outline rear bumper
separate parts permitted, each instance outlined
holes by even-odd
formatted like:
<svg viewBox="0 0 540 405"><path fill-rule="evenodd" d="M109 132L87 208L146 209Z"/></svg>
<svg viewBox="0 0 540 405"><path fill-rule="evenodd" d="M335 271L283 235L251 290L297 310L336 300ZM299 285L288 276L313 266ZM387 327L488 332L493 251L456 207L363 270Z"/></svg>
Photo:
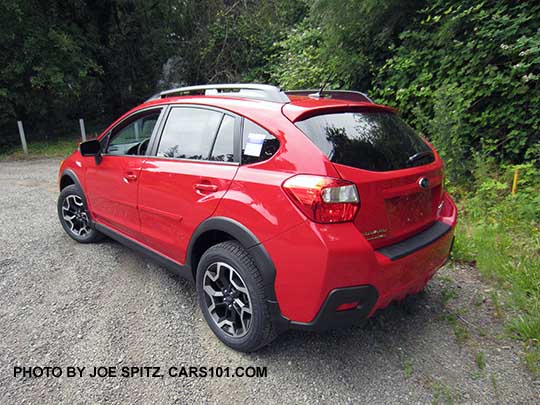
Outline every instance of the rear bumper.
<svg viewBox="0 0 540 405"><path fill-rule="evenodd" d="M363 286L341 288L331 291L314 320L308 323L291 321L289 327L296 329L300 329L314 331L322 331L330 329L355 325L359 325L367 319L373 308L378 298L377 290L373 286L367 285ZM359 305L356 308L342 311L337 310L341 304L345 304L358 301Z"/></svg>
<svg viewBox="0 0 540 405"><path fill-rule="evenodd" d="M452 227L444 222L436 221L431 227L403 241L397 243L377 250L378 253L383 255L394 261L405 257L434 243L441 238L447 233L452 230Z"/></svg>
<svg viewBox="0 0 540 405"><path fill-rule="evenodd" d="M442 264L433 270L426 273L427 277L425 275L410 283L403 285L387 294L379 299L379 294L376 288L372 285L367 285L334 289L329 294L315 318L312 322L301 322L291 321L287 323L289 328L313 331L324 331L330 329L360 325L366 321L376 310L386 306L392 301L403 298L408 295L415 293L423 289L436 270L447 262L453 245L454 238L452 237L448 254ZM355 303L359 303L355 308L341 311L337 308L343 304Z"/></svg>
<svg viewBox="0 0 540 405"><path fill-rule="evenodd" d="M290 327L314 330L319 330L357 323L368 318L378 309L384 308L393 301L421 291L436 272L448 259L452 245L457 215L455 205L450 197L446 194L444 207L435 226L398 244L375 251L352 224L321 225L307 222L264 244L276 266L275 290L280 313ZM338 305L355 301L361 302L356 309L336 311Z"/></svg>

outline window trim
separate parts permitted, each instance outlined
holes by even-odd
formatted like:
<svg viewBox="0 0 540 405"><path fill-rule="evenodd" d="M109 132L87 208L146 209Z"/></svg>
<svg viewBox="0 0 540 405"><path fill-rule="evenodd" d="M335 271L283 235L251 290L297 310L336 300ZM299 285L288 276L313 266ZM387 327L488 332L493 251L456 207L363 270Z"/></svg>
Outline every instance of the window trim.
<svg viewBox="0 0 540 405"><path fill-rule="evenodd" d="M211 147L210 148L207 158L207 160L212 160L210 159L213 154L217 139L219 133L222 125L225 118L225 114L222 114L221 118L214 135ZM234 130L234 125L233 127L233 132ZM233 138L233 142L234 142L234 136ZM234 144L233 143L233 148L234 148Z"/></svg>
<svg viewBox="0 0 540 405"><path fill-rule="evenodd" d="M240 129L239 123L241 120L239 116L235 116L232 114L228 114L224 113L221 120L220 124L218 127L208 158L208 162L216 162L229 163L240 164L237 151L238 137L238 132ZM222 126L226 116L230 116L234 121L233 128L233 162L228 162L213 160L211 158L214 152L214 149Z"/></svg>
<svg viewBox="0 0 540 405"><path fill-rule="evenodd" d="M147 150L151 157L155 159L178 161L195 162L215 164L219 164L232 165L236 166L240 165L239 156L237 156L238 140L241 142L241 135L239 135L239 131L241 128L239 124L240 118L239 116L229 111L211 106L192 104L178 104L174 105L168 105L159 126L159 128L153 143L150 144ZM199 109L216 112L228 115L235 120L233 141L234 143L233 148L234 162L229 162L209 160L215 144L219 130L223 121L224 117L222 117L220 123L214 136L209 154L206 159L195 159L157 156L157 152L164 132L165 126L173 109L177 109L179 108L184 108Z"/></svg>
<svg viewBox="0 0 540 405"><path fill-rule="evenodd" d="M157 130L163 119L164 113L166 109L163 105L155 106L145 108L134 112L126 117L112 128L101 138L100 142L105 140L105 146L103 149L102 156L131 157L146 157L150 156L151 150L150 148L153 140L157 134ZM137 120L145 115L149 115L153 110L159 110L160 112L156 124L153 129L146 151L145 155L112 154L106 153L110 142L114 134L128 125Z"/></svg>

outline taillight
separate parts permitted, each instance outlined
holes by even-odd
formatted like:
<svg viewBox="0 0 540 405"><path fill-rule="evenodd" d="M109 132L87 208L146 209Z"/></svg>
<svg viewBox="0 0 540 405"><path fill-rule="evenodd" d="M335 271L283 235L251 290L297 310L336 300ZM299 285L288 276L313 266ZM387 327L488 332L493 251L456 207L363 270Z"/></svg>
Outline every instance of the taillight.
<svg viewBox="0 0 540 405"><path fill-rule="evenodd" d="M308 175L297 175L286 180L283 184L283 188L291 199L307 217L316 222L321 223L335 223L351 221L354 217L359 208L360 204L359 196L355 185L349 182L339 179L327 177Z"/></svg>

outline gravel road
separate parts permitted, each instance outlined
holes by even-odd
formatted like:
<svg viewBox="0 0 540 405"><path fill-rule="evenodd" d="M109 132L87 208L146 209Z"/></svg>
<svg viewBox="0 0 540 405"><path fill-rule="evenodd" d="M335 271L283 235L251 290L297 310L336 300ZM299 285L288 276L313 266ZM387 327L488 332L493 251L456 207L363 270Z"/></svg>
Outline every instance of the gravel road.
<svg viewBox="0 0 540 405"><path fill-rule="evenodd" d="M534 379L524 367L519 343L505 338L487 287L480 281L474 268L450 265L442 269L423 294L381 311L365 327L331 332L323 335L289 332L258 353L247 355L234 352L220 343L207 327L197 306L194 286L174 276L150 260L110 240L93 245L79 245L63 233L56 214L58 160L0 162L0 400L2 404L56 402L74 403L103 402L162 403L386 403L540 403L540 381ZM14 377L15 366L80 366L89 371L95 366L155 366L165 373L164 378L93 378L86 374L82 377ZM267 366L268 376L259 378L175 378L165 375L171 366L203 366L210 367Z"/></svg>

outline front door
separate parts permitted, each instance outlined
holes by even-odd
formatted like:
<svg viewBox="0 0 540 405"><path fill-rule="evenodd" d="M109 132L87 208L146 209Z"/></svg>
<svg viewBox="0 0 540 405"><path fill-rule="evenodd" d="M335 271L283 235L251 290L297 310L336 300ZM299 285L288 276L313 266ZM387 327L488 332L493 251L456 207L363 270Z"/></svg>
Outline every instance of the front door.
<svg viewBox="0 0 540 405"><path fill-rule="evenodd" d="M145 160L146 150L162 109L153 109L138 113L126 119L113 129L104 141L104 152L100 163L89 163L86 175L86 185L91 213L94 219L100 223L135 239L140 239L140 223L137 205L139 179L141 168Z"/></svg>

